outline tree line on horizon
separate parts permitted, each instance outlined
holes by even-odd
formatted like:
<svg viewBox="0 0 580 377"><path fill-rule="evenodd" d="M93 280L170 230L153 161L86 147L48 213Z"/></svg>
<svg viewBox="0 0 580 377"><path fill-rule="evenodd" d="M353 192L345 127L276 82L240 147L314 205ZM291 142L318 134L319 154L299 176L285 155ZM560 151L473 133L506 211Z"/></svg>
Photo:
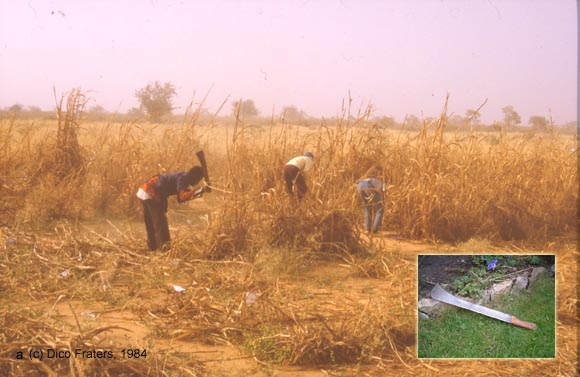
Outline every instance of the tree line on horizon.
<svg viewBox="0 0 580 377"><path fill-rule="evenodd" d="M125 114L111 113L102 106L97 104L87 109L86 118L93 120L105 120L110 119L112 115L118 116L123 115L130 118L145 119L152 123L161 123L172 120L177 114L172 113L176 109L173 105L173 99L177 93L174 85L170 82L162 83L155 81L140 89L136 90L134 94L141 106L129 109ZM393 116L376 116L369 119L378 126L384 128L397 128L404 127L411 130L420 129L424 121L430 123L436 117L428 117L421 119L413 114L407 114L402 122L397 122ZM54 111L44 111L38 106L31 106L25 107L18 103L0 110L0 116L3 118L16 116L30 118L52 118ZM260 113L252 99L239 99L230 103L231 107L230 116L237 119L256 120L260 117ZM448 117L447 122L450 127L457 128L468 125L479 128L484 125L480 122L481 115L479 111L474 109L467 109L464 115L452 114ZM305 112L294 105L284 106L278 116L286 122L308 125L320 119L310 116ZM532 115L528 121L528 125L537 130L543 131L556 127L576 129L577 122L573 121L560 125L556 125L549 119L544 116ZM493 127L504 126L508 128L515 128L523 126L520 115L513 106L509 105L502 108L503 117L502 122L494 122ZM209 116L213 115L206 109L201 109L201 116ZM332 119L332 117L323 117L327 119Z"/></svg>

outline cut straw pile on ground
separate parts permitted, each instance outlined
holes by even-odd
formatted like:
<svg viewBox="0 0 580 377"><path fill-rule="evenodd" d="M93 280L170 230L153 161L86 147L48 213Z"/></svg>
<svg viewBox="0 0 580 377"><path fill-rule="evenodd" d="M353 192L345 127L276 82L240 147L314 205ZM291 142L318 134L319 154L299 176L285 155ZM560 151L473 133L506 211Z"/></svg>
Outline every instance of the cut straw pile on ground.
<svg viewBox="0 0 580 377"><path fill-rule="evenodd" d="M261 365L372 365L386 373L395 367L404 375L423 374L452 368L458 373L474 367L484 368L492 375L499 372L514 375L522 369L554 373L575 368L576 320L576 289L567 283L575 278L577 252L571 247L558 250L558 359L542 361L472 361L466 362L417 360L415 355L416 291L416 265L394 250L375 255L374 270L366 269L373 258L353 255L352 265L338 281L330 279L328 289L303 291L302 284L311 284L315 271L329 262L312 260L306 271L297 266L294 272L274 273L275 264L293 263L288 260L274 260L275 253L255 256L255 261L241 259L217 261L204 259L202 251L192 252L193 240L184 240L167 254L133 254L139 248L129 233L122 240L112 241L99 234L83 235L61 227L56 234L14 233L4 227L3 234L0 286L2 290L0 370L5 374L28 375L32 373L90 375L97 369L104 375L151 373L185 373L183 368L194 375L212 375L202 362L184 353L165 349L157 344L161 340L236 346ZM130 347L148 348L148 359L108 360L77 359L73 362L54 360L40 362L14 361L16 351L26 354L34 347L48 347L63 350L84 349L111 350L119 356L122 346L110 343L111 335L131 331L124 325L101 324L84 316L85 310L91 309L99 317L117 311L133 313L135 322L148 328L146 338ZM360 271L382 277L372 285L377 288L363 295L348 288L330 289L347 278L358 275ZM69 307L76 317L64 316L64 309ZM174 283L184 287L184 293L173 289ZM255 294L255 302L248 301L248 293Z"/></svg>
<svg viewBox="0 0 580 377"><path fill-rule="evenodd" d="M370 362L373 357L388 358L414 344L412 329L413 316L408 314L411 303L391 305L383 295L362 301L355 295L324 295L323 302L294 288L278 288L269 270L262 271L258 264L243 261L215 262L202 259L192 259L193 254L174 248L169 254L144 257L133 254L134 245L129 241L114 243L98 235L80 238L67 229L60 229L58 237L44 235L40 237L24 233L12 233L6 228L3 235L5 249L1 262L3 273L0 285L6 293L2 298L4 310L0 314L3 324L0 336L3 345L0 366L4 372L15 366L12 361L19 350L26 355L34 347L55 348L61 350L88 349L113 350L118 356L121 346L111 347L106 341L108 331L124 329L118 326L95 327L94 323L82 321L82 307L99 303L103 306L95 315L117 310L126 310L134 313L150 330L149 341L132 347L145 347L158 358L163 356L154 350L153 339L168 339L201 342L208 344L234 344L261 362L300 365ZM97 368L103 369L103 361L78 359L73 363L54 362L25 364L24 370L42 370L57 374L73 371L81 375ZM153 368L156 364L155 357L145 360L116 360L106 365L105 371L111 375L121 371L129 372L145 368ZM74 315L67 323L57 308L59 303L69 305ZM171 355L165 355L164 370L172 370L179 361ZM176 292L171 285L176 281L184 281L186 292ZM247 302L247 292L255 292L258 298L255 303ZM184 365L193 370L203 370L202 366L192 361ZM390 266L404 273L403 266Z"/></svg>
<svg viewBox="0 0 580 377"><path fill-rule="evenodd" d="M452 367L459 375L476 366L490 375L512 373L531 367L550 375L575 370L576 316L574 250L558 250L558 336L558 359L549 361L467 362L417 360L415 356L416 296L416 267L409 255L376 244L361 235L361 211L355 182L372 174L389 184L384 226L409 238L458 243L477 236L499 242L517 240L545 245L576 228L577 177L572 138L551 134L445 133L446 113L417 133L385 131L371 124L367 112L351 123L349 113L335 124L310 131L284 124L257 128L239 121L229 129L197 124L201 107L190 113L182 125L155 126L132 123L81 125L85 97L77 90L58 103L59 120L56 125L24 124L15 119L0 120L0 200L2 233L0 267L0 371L6 374L93 375L97 370L104 375L132 374L203 375L209 371L193 357L160 347L159 339L234 345L260 365L374 365L374 371L389 373L395 367L399 375L435 374ZM124 229L113 236L85 229L83 222L108 217L118 224L141 219L141 209L134 195L140 183L156 173L185 170L198 163L193 153L201 146L206 152L213 185L230 193L214 192L206 196L205 219L172 228L172 248L167 254L147 253L144 238ZM132 313L135 322L148 329L144 342L133 346L151 349L150 358L129 360L22 363L14 362L14 353L35 347L119 349L105 342L120 329L63 316L58 309L65 304L73 311L97 303L101 314L117 311ZM307 150L315 152L315 166L307 177L309 193L300 204L285 194L281 176L284 163ZM377 290L366 294L338 285L370 278ZM328 265L336 268L327 275L316 272ZM176 284L186 288L182 293L173 289ZM335 288L322 292L316 290L327 285Z"/></svg>

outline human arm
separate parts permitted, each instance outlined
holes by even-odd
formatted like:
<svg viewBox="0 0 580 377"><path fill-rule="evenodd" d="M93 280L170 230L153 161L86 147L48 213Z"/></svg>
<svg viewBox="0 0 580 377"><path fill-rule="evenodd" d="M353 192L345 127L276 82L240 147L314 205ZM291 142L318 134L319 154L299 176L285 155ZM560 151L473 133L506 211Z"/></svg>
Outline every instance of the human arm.
<svg viewBox="0 0 580 377"><path fill-rule="evenodd" d="M202 197L204 192L209 192L210 190L208 186L202 186L196 190L190 189L192 190L181 190L179 191L177 197L179 203L184 202L198 198Z"/></svg>

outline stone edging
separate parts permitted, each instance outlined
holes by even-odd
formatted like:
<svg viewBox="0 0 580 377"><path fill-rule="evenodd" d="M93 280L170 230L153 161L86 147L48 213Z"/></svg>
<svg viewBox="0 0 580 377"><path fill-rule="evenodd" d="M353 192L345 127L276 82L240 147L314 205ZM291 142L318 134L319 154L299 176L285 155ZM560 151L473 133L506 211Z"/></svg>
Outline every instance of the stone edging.
<svg viewBox="0 0 580 377"><path fill-rule="evenodd" d="M543 267L534 267L530 273L523 274L495 284L490 289L483 291L483 297L476 300L470 298L460 297L466 300L478 304L485 305L500 296L509 292L518 292L528 288L540 275L549 272ZM452 306L430 298L421 298L418 303L419 319L428 319L432 316L438 314ZM555 267L554 264L551 268L551 272L555 272Z"/></svg>

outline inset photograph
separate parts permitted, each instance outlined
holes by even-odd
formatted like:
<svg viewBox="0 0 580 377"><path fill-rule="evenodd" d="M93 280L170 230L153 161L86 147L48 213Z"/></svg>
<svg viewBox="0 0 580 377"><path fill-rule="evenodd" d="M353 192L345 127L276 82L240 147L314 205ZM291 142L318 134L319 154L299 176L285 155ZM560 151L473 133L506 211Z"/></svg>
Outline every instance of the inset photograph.
<svg viewBox="0 0 580 377"><path fill-rule="evenodd" d="M418 255L418 358L555 358L555 335L555 255Z"/></svg>

